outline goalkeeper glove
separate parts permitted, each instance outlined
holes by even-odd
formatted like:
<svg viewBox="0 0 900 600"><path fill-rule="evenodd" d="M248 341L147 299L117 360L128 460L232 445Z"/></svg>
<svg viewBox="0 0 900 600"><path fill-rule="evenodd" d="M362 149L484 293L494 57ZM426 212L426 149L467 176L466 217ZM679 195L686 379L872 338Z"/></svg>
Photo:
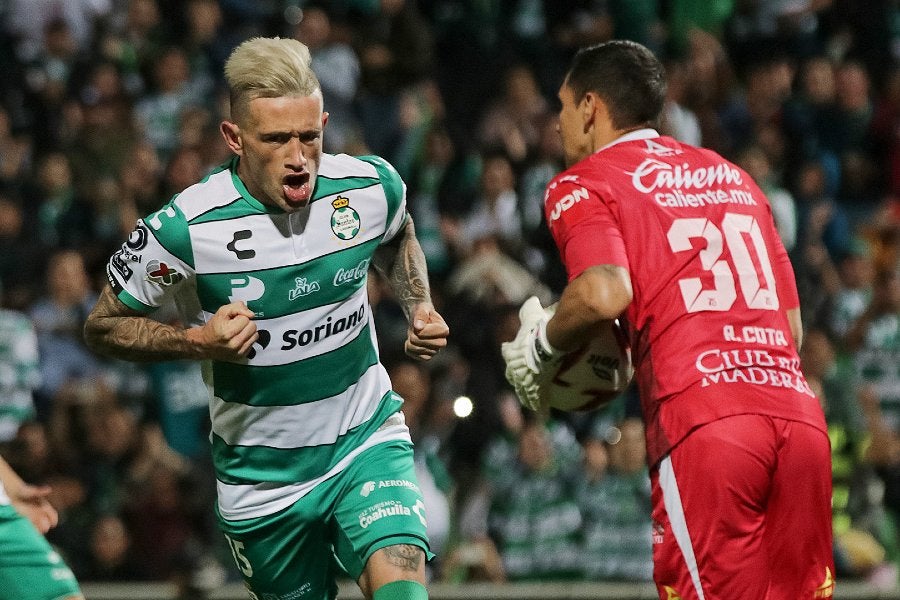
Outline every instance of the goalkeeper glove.
<svg viewBox="0 0 900 600"><path fill-rule="evenodd" d="M542 411L546 408L541 405L540 386L552 370L548 367L562 355L547 340L546 326L552 313L542 307L537 297L532 296L526 300L519 311L520 327L515 339L511 342L503 343L501 349L506 365L505 376L514 389L521 403L531 410Z"/></svg>

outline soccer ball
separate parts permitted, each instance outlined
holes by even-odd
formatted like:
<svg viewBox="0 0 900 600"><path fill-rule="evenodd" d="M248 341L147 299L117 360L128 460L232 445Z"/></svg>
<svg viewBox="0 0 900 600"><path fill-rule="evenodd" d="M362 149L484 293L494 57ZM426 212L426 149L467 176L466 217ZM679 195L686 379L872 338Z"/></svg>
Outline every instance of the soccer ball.
<svg viewBox="0 0 900 600"><path fill-rule="evenodd" d="M562 411L588 411L603 408L623 391L631 381L633 373L630 350L618 320L603 323L596 336L583 346L564 355L550 367L550 377L544 380L539 389L540 396L543 404ZM548 313L555 307L548 307Z"/></svg>

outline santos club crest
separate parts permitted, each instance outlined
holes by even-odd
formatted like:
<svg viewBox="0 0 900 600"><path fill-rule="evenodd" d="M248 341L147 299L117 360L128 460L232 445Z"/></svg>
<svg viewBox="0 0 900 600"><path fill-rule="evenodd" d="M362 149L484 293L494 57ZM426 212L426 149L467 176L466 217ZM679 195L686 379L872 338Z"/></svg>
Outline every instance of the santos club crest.
<svg viewBox="0 0 900 600"><path fill-rule="evenodd" d="M341 240L349 240L356 236L359 232L361 223L359 215L356 210L349 206L349 198L338 196L331 203L335 210L331 217L331 227L334 234Z"/></svg>

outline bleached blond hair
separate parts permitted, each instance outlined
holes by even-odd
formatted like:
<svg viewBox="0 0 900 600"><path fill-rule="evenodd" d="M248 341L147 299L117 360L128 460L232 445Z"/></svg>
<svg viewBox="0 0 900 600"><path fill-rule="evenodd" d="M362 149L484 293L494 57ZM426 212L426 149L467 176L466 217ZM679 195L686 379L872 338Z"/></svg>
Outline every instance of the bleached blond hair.
<svg viewBox="0 0 900 600"><path fill-rule="evenodd" d="M224 66L224 74L229 88L232 119L236 121L247 115L249 102L256 98L274 98L286 96L311 96L319 92L320 84L311 67L311 56L308 48L296 39L275 37L256 37L246 40L234 49Z"/></svg>

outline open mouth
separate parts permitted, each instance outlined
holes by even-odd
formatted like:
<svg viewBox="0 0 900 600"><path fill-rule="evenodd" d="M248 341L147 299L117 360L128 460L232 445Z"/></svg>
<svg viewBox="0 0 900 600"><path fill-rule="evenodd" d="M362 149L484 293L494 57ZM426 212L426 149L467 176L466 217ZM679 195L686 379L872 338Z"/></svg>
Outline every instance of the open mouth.
<svg viewBox="0 0 900 600"><path fill-rule="evenodd" d="M309 200L311 193L309 182L309 174L291 174L283 177L283 192L288 203L293 205L304 204Z"/></svg>

